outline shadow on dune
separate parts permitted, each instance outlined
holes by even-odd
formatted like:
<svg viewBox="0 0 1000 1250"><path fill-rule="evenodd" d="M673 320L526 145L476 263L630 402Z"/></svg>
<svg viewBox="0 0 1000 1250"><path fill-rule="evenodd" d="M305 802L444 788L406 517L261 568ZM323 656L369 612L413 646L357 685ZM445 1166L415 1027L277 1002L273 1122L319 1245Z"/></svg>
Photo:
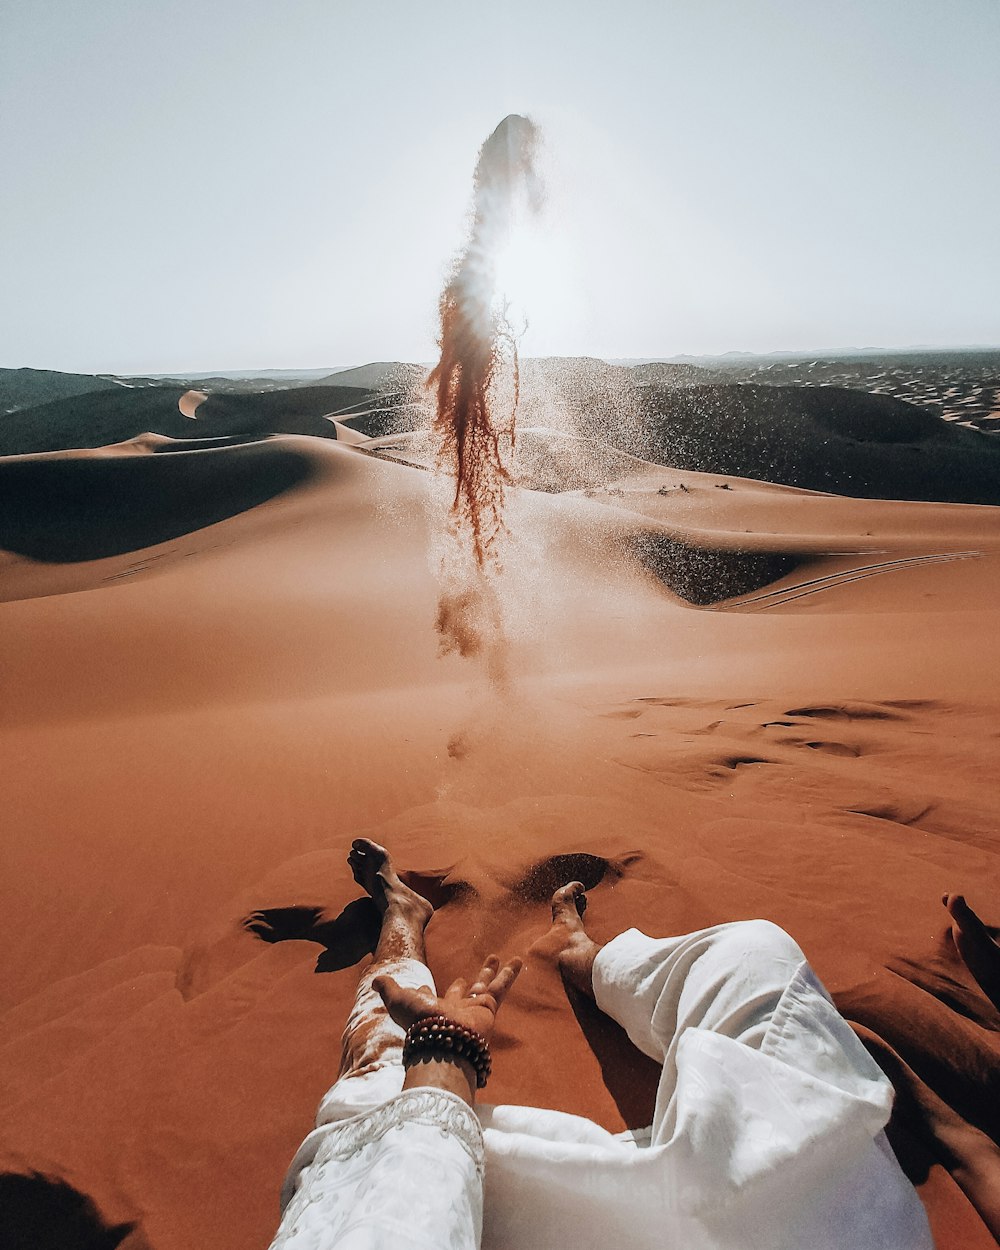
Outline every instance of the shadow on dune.
<svg viewBox="0 0 1000 1250"><path fill-rule="evenodd" d="M352 900L334 919L326 919L321 907L293 906L261 909L246 917L242 922L245 929L264 942L271 944L291 940L302 940L316 943L324 947L315 967L317 973L334 972L353 966L375 950L381 927L381 919L373 900L366 897Z"/></svg>
<svg viewBox="0 0 1000 1250"><path fill-rule="evenodd" d="M351 900L335 917L330 918L326 910L318 906L299 905L259 908L241 919L240 927L258 939L270 944L292 940L309 941L324 947L315 966L315 973L335 972L356 965L365 957L374 953L380 935L382 921L377 906L368 895ZM400 874L403 880L431 903L437 913L450 902L461 900L468 892L468 883L447 881L441 874L403 870Z"/></svg>
<svg viewBox="0 0 1000 1250"><path fill-rule="evenodd" d="M657 1090L661 1074L661 1066L638 1049L619 1025L601 1012L594 1002L567 984L566 993L577 1021L601 1069L602 1079L626 1126L633 1129L645 1128L652 1123Z"/></svg>
<svg viewBox="0 0 1000 1250"><path fill-rule="evenodd" d="M175 451L170 454L16 458L0 460L0 548L44 562L77 562L114 556L174 539L255 507L305 481L312 474L312 460L300 450L265 442L239 446L212 447L195 451Z"/></svg>
<svg viewBox="0 0 1000 1250"><path fill-rule="evenodd" d="M764 587L794 571L804 561L798 555L785 552L760 552L697 547L661 533L639 533L631 539L632 551L642 565L677 596L696 606L709 606Z"/></svg>

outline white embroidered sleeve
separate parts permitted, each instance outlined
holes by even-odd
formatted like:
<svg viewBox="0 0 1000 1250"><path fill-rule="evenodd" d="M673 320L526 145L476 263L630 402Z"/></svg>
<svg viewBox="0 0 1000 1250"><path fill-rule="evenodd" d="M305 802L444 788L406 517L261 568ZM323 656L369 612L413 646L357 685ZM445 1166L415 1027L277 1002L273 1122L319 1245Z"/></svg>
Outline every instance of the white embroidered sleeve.
<svg viewBox="0 0 1000 1250"><path fill-rule="evenodd" d="M443 1091L421 1088L408 1090L371 1111L316 1129L293 1165L291 1194L272 1250L461 1250L477 1250L481 1242L483 1190L483 1137L478 1117L460 1097Z"/></svg>

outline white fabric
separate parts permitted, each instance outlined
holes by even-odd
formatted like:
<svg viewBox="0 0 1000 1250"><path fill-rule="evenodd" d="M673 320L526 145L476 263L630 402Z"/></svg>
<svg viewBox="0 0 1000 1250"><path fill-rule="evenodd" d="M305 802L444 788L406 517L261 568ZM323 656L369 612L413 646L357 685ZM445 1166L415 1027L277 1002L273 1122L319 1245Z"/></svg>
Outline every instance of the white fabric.
<svg viewBox="0 0 1000 1250"><path fill-rule="evenodd" d="M459 1096L443 1091L416 1089L403 1092L372 1110L332 1125L319 1136L289 1200L275 1245L294 1250L424 1250L428 1247L477 1247L481 1236L483 1180L483 1137L476 1114Z"/></svg>
<svg viewBox="0 0 1000 1250"><path fill-rule="evenodd" d="M469 1250L480 1245L483 1213L483 1133L475 1112L457 1095L424 1087L403 1091L402 1044L404 1032L390 1020L372 983L375 975L390 974L399 984L415 988L434 983L428 968L417 960L405 959L370 966L362 977L345 1033L340 1077L320 1103L316 1129L308 1135L291 1163L281 1194L283 1218L271 1250L451 1250Z"/></svg>
<svg viewBox="0 0 1000 1250"><path fill-rule="evenodd" d="M594 992L599 1007L621 1024L638 1047L663 1065L651 1129L615 1136L586 1119L530 1107L480 1108L485 1148L485 1205L478 1161L463 1131L440 1132L432 1104L446 1121L460 1099L429 1091L414 1124L378 1135L381 1124L408 1113L400 1101L402 1032L388 1021L371 985L372 968L362 982L345 1038L344 1074L321 1103L317 1126L294 1159L283 1196L285 1214L272 1250L405 1247L411 1250L472 1250L481 1244L487 1250L769 1250L934 1250L923 1209L881 1133L891 1108L892 1087L838 1013L792 939L768 921L729 924L674 938L652 939L632 929L603 947L594 966ZM387 971L408 985L432 984L425 966L409 960ZM344 1133L367 1143L353 1168L341 1160ZM373 1120L363 1114L384 1103Z"/></svg>

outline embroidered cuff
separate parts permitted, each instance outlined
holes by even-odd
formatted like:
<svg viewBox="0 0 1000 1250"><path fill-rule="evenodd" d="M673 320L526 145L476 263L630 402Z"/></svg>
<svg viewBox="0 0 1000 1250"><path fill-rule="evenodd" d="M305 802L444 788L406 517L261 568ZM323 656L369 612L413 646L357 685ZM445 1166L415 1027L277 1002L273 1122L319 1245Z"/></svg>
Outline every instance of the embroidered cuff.
<svg viewBox="0 0 1000 1250"><path fill-rule="evenodd" d="M457 1095L440 1089L408 1089L374 1109L329 1126L323 1151L329 1158L344 1159L384 1137L390 1130L416 1124L439 1129L443 1136L452 1135L465 1150L480 1173L483 1169L484 1149L482 1129L478 1118L470 1106Z"/></svg>

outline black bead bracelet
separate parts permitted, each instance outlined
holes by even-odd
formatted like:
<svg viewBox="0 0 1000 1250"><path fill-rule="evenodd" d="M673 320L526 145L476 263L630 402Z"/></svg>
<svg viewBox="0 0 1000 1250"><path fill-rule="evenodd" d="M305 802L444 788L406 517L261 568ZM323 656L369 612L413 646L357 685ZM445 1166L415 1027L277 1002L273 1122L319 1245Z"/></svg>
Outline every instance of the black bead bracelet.
<svg viewBox="0 0 1000 1250"><path fill-rule="evenodd" d="M442 1014L426 1017L410 1026L405 1036L402 1059L404 1068L408 1069L418 1063L441 1059L449 1061L464 1060L474 1069L477 1089L485 1088L491 1072L491 1059L489 1043L480 1033L459 1024Z"/></svg>

